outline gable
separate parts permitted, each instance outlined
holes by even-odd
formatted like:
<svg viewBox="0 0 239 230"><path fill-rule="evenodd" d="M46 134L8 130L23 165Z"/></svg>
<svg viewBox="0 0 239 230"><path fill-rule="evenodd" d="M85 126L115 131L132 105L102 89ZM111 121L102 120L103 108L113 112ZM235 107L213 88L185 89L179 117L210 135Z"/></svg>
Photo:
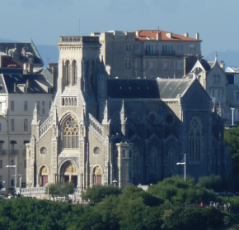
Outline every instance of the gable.
<svg viewBox="0 0 239 230"><path fill-rule="evenodd" d="M187 109L194 110L210 110L211 108L211 98L198 81L198 80L195 79L193 82L187 89L181 98L181 105L183 110Z"/></svg>

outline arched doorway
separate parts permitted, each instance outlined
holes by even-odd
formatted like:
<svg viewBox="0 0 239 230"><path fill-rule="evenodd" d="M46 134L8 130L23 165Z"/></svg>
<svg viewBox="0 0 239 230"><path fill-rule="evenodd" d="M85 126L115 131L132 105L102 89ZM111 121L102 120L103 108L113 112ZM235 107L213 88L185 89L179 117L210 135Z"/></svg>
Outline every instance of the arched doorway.
<svg viewBox="0 0 239 230"><path fill-rule="evenodd" d="M68 182L72 182L75 186L76 188L77 186L77 171L75 165L69 161L65 162L62 166L60 171L60 175L61 181L66 183Z"/></svg>
<svg viewBox="0 0 239 230"><path fill-rule="evenodd" d="M102 171L100 167L98 166L96 166L93 170L93 184L96 185L101 185L102 183Z"/></svg>
<svg viewBox="0 0 239 230"><path fill-rule="evenodd" d="M48 170L46 166L42 166L40 170L39 177L39 183L41 187L45 186L48 182L48 174L49 174Z"/></svg>

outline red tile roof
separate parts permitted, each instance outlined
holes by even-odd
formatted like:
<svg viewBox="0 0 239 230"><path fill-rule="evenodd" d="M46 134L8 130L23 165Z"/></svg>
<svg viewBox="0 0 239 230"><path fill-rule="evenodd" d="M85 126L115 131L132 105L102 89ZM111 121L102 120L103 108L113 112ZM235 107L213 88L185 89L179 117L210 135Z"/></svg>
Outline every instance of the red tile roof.
<svg viewBox="0 0 239 230"><path fill-rule="evenodd" d="M140 40L142 41L151 39L156 40L156 34L159 34L159 37L161 34L161 39L159 40L168 41L192 41L201 42L201 40L193 38L187 37L185 36L172 33L171 34L171 38L169 38L166 34L171 32L168 32L160 30L139 30L138 33L139 33L139 37L138 38L136 34L136 39L136 40ZM135 35L136 33L136 31L134 31ZM148 38L150 39L147 39Z"/></svg>
<svg viewBox="0 0 239 230"><path fill-rule="evenodd" d="M23 64L21 62L12 60L12 58L8 56L2 56L2 69L3 67L8 68L22 68L23 66Z"/></svg>

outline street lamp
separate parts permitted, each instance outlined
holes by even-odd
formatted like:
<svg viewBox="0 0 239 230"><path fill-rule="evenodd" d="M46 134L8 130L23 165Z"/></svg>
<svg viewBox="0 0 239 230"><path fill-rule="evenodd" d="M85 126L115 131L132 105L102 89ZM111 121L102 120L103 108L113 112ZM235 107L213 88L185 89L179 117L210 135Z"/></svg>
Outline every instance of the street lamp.
<svg viewBox="0 0 239 230"><path fill-rule="evenodd" d="M112 182L114 185L115 188L116 186L117 180L115 178Z"/></svg>
<svg viewBox="0 0 239 230"><path fill-rule="evenodd" d="M184 180L186 183L186 154L184 154L184 159L180 162L176 163L176 165L184 165ZM184 161L184 162L183 163L183 161Z"/></svg>
<svg viewBox="0 0 239 230"><path fill-rule="evenodd" d="M6 165L7 168L15 168L15 181L14 185L16 186L14 186L16 190L17 177L16 170L16 165Z"/></svg>

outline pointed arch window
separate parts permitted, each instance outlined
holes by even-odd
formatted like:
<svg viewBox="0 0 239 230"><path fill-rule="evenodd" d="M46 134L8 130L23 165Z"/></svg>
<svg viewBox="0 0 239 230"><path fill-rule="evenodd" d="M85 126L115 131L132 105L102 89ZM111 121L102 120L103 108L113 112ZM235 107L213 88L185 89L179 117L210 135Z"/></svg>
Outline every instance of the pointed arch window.
<svg viewBox="0 0 239 230"><path fill-rule="evenodd" d="M77 120L73 117L69 117L65 122L63 126L63 148L79 148L79 128L77 122Z"/></svg>
<svg viewBox="0 0 239 230"><path fill-rule="evenodd" d="M169 171L169 174L170 176L173 175L176 163L175 160L175 149L171 148L170 147L168 154L168 163L169 169L168 167Z"/></svg>
<svg viewBox="0 0 239 230"><path fill-rule="evenodd" d="M70 66L70 62L68 59L65 63L65 85L70 85L71 70Z"/></svg>
<svg viewBox="0 0 239 230"><path fill-rule="evenodd" d="M155 147L153 147L150 154L150 172L152 173L156 173L157 171L157 151Z"/></svg>
<svg viewBox="0 0 239 230"><path fill-rule="evenodd" d="M73 71L72 76L72 85L76 85L77 83L77 62L74 60L72 64L72 73Z"/></svg>
<svg viewBox="0 0 239 230"><path fill-rule="evenodd" d="M190 122L189 127L189 160L192 162L198 162L201 160L202 142L202 123L200 119L196 117L193 117Z"/></svg>
<svg viewBox="0 0 239 230"><path fill-rule="evenodd" d="M133 150L133 168L134 172L138 172L139 170L139 152L138 148L137 148Z"/></svg>

